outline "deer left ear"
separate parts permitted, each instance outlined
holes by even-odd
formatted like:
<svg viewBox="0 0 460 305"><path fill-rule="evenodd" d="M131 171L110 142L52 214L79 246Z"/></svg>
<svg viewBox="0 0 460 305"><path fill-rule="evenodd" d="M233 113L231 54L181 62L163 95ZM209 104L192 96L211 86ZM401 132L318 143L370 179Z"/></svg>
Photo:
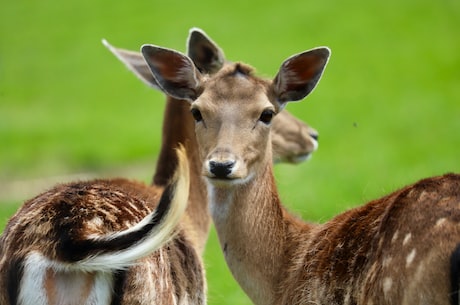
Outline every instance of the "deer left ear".
<svg viewBox="0 0 460 305"><path fill-rule="evenodd" d="M320 47L294 55L284 61L278 73L274 79L272 84L275 95L281 107L287 102L300 100L304 98L315 88L321 77L330 56L330 49L326 47Z"/></svg>
<svg viewBox="0 0 460 305"><path fill-rule="evenodd" d="M141 51L161 90L165 93L173 97L191 102L193 102L200 94L201 75L196 69L194 64L190 58L176 51L151 45L143 45Z"/></svg>

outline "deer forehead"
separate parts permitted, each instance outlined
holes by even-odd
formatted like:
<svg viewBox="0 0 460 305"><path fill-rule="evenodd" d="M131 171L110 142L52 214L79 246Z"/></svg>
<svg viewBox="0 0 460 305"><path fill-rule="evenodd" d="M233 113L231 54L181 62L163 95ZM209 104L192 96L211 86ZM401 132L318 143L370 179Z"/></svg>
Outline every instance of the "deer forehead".
<svg viewBox="0 0 460 305"><path fill-rule="evenodd" d="M197 107L203 112L209 112L212 118L218 118L227 120L238 119L258 117L263 110L268 109L275 109L275 105L271 100L268 93L269 82L252 76L251 71L249 67L245 67L246 70L242 69L242 64L229 65L214 77L209 78L205 83L203 92L195 102L193 107Z"/></svg>

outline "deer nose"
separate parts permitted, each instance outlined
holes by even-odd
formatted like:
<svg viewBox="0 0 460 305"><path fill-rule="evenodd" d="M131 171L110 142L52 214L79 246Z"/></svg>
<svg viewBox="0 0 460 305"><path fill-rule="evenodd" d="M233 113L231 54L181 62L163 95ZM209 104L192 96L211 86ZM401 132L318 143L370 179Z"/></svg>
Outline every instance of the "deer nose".
<svg viewBox="0 0 460 305"><path fill-rule="evenodd" d="M234 166L235 165L235 161L226 161L222 162L214 161L209 161L209 169L212 174L217 178L228 178L228 175L231 173Z"/></svg>
<svg viewBox="0 0 460 305"><path fill-rule="evenodd" d="M309 134L314 140L318 141L319 139L319 134L315 132L310 132Z"/></svg>

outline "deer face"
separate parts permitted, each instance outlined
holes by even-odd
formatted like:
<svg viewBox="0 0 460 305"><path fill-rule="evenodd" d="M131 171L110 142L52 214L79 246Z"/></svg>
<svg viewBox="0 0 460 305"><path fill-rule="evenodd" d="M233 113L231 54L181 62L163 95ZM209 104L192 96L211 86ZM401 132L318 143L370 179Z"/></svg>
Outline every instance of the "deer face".
<svg viewBox="0 0 460 305"><path fill-rule="evenodd" d="M271 154L268 148L270 144L270 129L271 121L278 110L277 105L270 101L267 95L268 83L254 78L250 74L250 68L239 64L233 64L227 66L218 74L207 82L204 91L191 105L191 110L196 122L195 129L203 163L203 175L208 178L211 183L215 183L220 185L228 183L243 183L252 177L259 167L267 161L271 161Z"/></svg>

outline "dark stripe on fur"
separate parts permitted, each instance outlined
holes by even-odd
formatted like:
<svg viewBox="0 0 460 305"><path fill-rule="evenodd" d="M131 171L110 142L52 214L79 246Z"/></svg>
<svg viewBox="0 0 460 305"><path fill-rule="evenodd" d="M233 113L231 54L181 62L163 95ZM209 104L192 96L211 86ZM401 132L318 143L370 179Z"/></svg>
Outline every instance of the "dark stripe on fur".
<svg viewBox="0 0 460 305"><path fill-rule="evenodd" d="M18 258L13 258L9 263L7 271L7 291L10 305L18 305L18 299L21 279L23 275L23 260Z"/></svg>
<svg viewBox="0 0 460 305"><path fill-rule="evenodd" d="M459 292L460 286L459 288L460 272L460 243L451 255L450 266L450 273L451 291L450 296L451 304L454 305L458 305L459 303Z"/></svg>
<svg viewBox="0 0 460 305"><path fill-rule="evenodd" d="M123 300L124 290L124 286L126 278L127 271L125 270L119 270L114 273L114 279L113 296L110 305L121 305Z"/></svg>
<svg viewBox="0 0 460 305"><path fill-rule="evenodd" d="M62 225L56 228L59 233L58 239L59 241L56 247L56 250L60 258L65 261L79 261L91 255L95 255L114 252L126 249L140 241L154 228L161 222L170 209L172 197L174 196L175 182L165 188L154 216L149 223L139 230L123 236L107 241L85 240L76 240L72 234L72 224L66 225Z"/></svg>

